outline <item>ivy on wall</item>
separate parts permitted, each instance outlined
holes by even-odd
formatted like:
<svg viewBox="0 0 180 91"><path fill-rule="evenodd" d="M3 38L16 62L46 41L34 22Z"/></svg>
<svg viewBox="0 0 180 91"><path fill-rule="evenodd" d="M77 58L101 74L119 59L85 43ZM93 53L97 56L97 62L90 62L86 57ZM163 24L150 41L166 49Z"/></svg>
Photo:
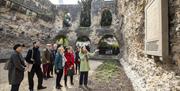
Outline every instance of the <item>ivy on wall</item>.
<svg viewBox="0 0 180 91"><path fill-rule="evenodd" d="M91 23L91 4L92 0L81 0L81 2L79 2L80 5L82 9L81 8L81 13L80 18L81 16L80 21L80 26L83 27L90 27Z"/></svg>
<svg viewBox="0 0 180 91"><path fill-rule="evenodd" d="M112 15L110 11L108 10L104 10L102 14L101 21L101 26L110 26L112 22Z"/></svg>

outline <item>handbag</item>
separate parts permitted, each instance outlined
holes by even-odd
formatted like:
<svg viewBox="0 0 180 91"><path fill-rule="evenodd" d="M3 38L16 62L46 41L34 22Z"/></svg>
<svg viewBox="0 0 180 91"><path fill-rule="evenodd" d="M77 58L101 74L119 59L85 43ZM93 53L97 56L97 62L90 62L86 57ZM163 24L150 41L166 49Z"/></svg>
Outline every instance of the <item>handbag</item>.
<svg viewBox="0 0 180 91"><path fill-rule="evenodd" d="M69 76L73 76L74 74L74 70L72 69L68 69L67 74Z"/></svg>
<svg viewBox="0 0 180 91"><path fill-rule="evenodd" d="M4 66L4 70L9 70L11 66L11 63L9 59L5 64Z"/></svg>

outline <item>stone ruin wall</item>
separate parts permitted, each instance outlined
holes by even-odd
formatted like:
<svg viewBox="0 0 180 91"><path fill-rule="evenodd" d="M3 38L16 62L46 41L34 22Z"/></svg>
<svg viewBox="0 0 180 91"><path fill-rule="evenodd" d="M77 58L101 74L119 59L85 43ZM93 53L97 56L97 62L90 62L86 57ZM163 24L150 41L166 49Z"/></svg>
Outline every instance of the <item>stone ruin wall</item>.
<svg viewBox="0 0 180 91"><path fill-rule="evenodd" d="M104 34L108 34L109 33L114 34L114 31L118 31L115 27L116 21L115 9L115 5L111 5L116 3L112 2L104 3L103 0L93 0L96 4L97 5L92 4L92 8L95 12L91 12L92 16L97 18L92 18L92 23L90 27L86 28L80 28L80 19L81 7L78 5L67 5L55 6L51 5L48 1L42 2L42 0L38 1L37 0L33 0L33 2L27 2L27 0L12 0L8 0L8 4L5 4L1 3L0 14L0 20L3 22L0 22L0 29L1 29L0 33L1 37L0 39L2 42L0 43L0 47L1 49L0 54L3 55L0 59L8 58L11 51L12 46L17 43L23 43L27 45L27 48L31 46L32 41L36 40L40 40L43 44L47 43L51 43L56 36L63 33L65 31L70 44L73 45L78 37L84 35L85 35L90 38L93 47L91 48L96 48L99 41ZM100 24L101 14L104 8L108 8L112 13L113 17L112 26L105 28L101 28ZM64 12L70 12L72 17L72 26L68 28L63 28L62 24L64 15ZM48 21L46 19L45 21L43 17L39 17L39 15L43 14L45 15L52 14L51 11L55 11L54 15L54 19L49 18L51 19ZM16 5L12 7L10 4L10 1L11 1ZM102 8L94 7L98 6ZM12 8L16 8L13 11ZM27 4L29 4L28 8ZM18 9L17 7L18 4Z"/></svg>
<svg viewBox="0 0 180 91"><path fill-rule="evenodd" d="M121 31L123 37L124 43L124 50L123 57L120 61L124 67L125 70L127 74L131 80L136 91L175 91L175 85L176 85L175 81L177 81L175 77L175 74L177 74L179 69L176 67L178 66L174 64L174 62L178 63L180 59L180 24L180 8L180 4L179 0L169 0L169 29L170 55L169 62L163 62L157 61L157 62L152 58L148 58L144 53L144 40L145 36L144 25L145 16L144 11L145 6L151 1L149 0L118 0L118 16L122 16L123 20Z"/></svg>

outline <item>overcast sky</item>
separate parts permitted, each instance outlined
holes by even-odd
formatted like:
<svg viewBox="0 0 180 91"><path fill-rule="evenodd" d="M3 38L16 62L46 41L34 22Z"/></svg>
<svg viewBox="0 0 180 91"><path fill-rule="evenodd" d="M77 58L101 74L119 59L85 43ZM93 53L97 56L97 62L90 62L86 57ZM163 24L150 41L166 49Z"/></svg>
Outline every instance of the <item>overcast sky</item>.
<svg viewBox="0 0 180 91"><path fill-rule="evenodd" d="M79 0L49 0L54 4L78 4L78 1L81 1Z"/></svg>

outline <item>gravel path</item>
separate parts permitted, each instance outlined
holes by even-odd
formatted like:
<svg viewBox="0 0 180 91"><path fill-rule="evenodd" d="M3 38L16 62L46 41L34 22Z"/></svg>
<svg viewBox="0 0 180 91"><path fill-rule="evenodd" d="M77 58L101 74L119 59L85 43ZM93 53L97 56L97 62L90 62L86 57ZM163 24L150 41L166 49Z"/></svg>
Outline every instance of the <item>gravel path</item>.
<svg viewBox="0 0 180 91"><path fill-rule="evenodd" d="M102 65L103 61L97 61L91 60L90 62L91 70L89 74L89 87L93 89L86 90L88 89L79 89L78 87L79 79L79 75L75 75L74 78L74 86L70 86L72 85L68 84L68 88L63 87L61 90L59 90L55 89L55 75L54 77L47 80L44 80L43 85L47 86L47 89L40 91L134 91L131 89L126 89L126 87L132 88L131 83L130 85L126 85L130 83L122 68L121 66L119 71L123 71L122 72L118 72L121 73L121 74L114 76L113 77L111 80L115 80L108 83L101 81L103 82L99 82L95 79L96 75L97 72L95 72L98 67L98 66ZM7 71L4 71L3 69L4 63L1 63L0 66L0 91L10 91L10 86L7 81ZM27 72L25 73L25 77L21 85L20 90L21 91L29 91L28 89ZM34 80L35 82L35 86L34 84L35 91L38 91L36 90L37 82L37 77L35 76ZM64 85L63 81L63 79L61 84ZM116 88L111 88L114 87ZM117 87L118 86L120 87Z"/></svg>
<svg viewBox="0 0 180 91"><path fill-rule="evenodd" d="M7 81L8 81L8 77L7 79L8 74L7 71L3 70L4 63L1 63L0 66L0 91L10 91L10 86ZM47 86L47 89L43 90L40 91L58 91L60 90L56 90L55 87L55 75L54 77L47 80L44 80L43 82L44 86ZM74 77L74 81L75 85L73 86L72 86L68 84L68 87L70 88L66 88L64 87L63 86L62 91L80 91L79 87L78 89L79 75L75 75ZM27 72L25 72L25 77L22 83L21 84L20 91L28 91L28 85ZM91 68L90 75L91 77L91 75L98 66L102 64L102 62L101 61L97 61L91 60L90 63ZM35 75L34 79L35 83L34 82L35 86L34 84L35 91L36 91L37 82L37 78ZM65 83L61 83L62 85Z"/></svg>

